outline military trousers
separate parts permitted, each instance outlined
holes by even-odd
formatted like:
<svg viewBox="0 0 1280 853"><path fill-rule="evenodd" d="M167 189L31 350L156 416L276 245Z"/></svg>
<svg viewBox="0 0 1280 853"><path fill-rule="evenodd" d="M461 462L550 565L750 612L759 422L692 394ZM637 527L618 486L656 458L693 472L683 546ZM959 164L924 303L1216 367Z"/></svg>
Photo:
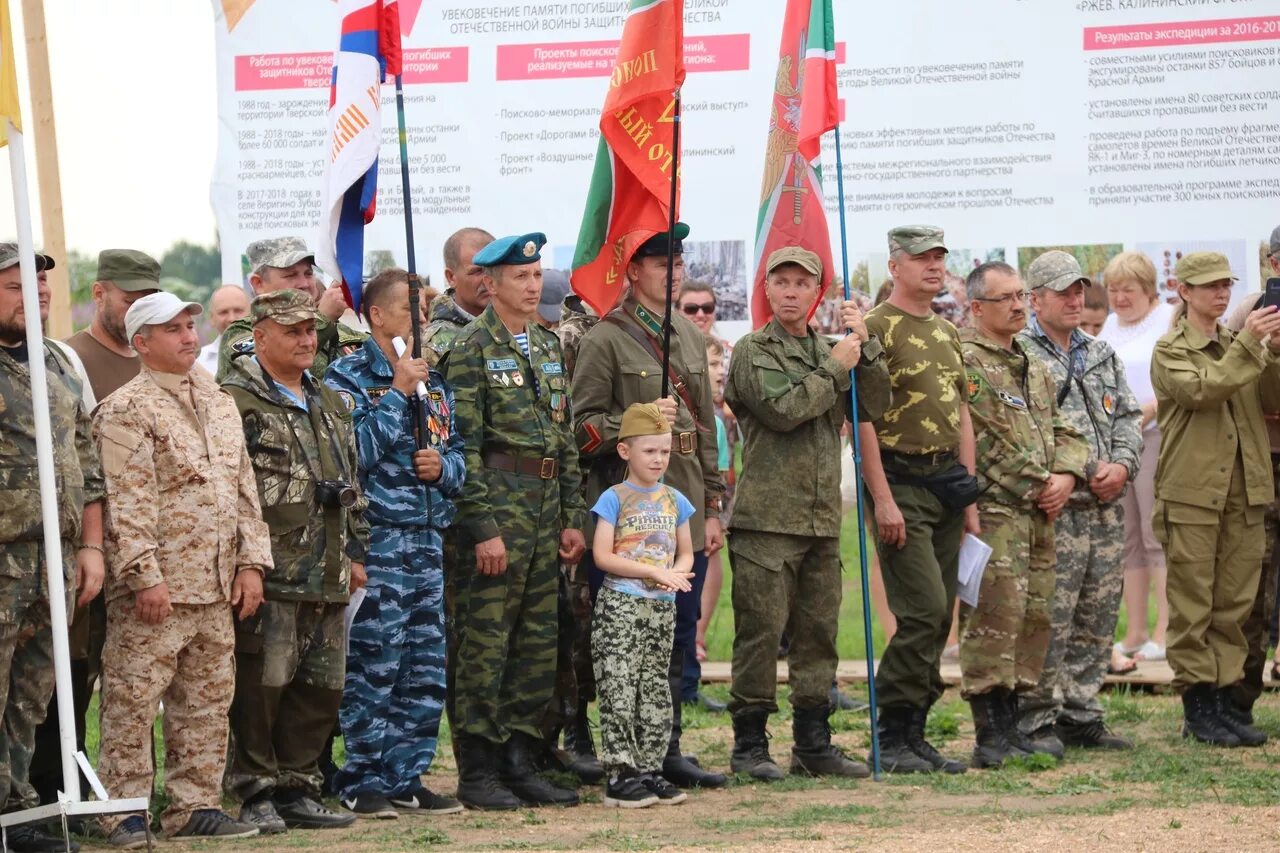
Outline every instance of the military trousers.
<svg viewBox="0 0 1280 853"><path fill-rule="evenodd" d="M1248 507L1239 455L1221 511L1157 499L1153 513L1153 532L1164 548L1168 573L1167 589L1170 612L1167 657L1174 674L1173 687L1180 692L1194 685L1205 683L1227 688L1242 679L1247 649L1243 628L1256 598L1261 572L1261 559L1265 546L1263 507Z"/></svg>
<svg viewBox="0 0 1280 853"><path fill-rule="evenodd" d="M981 580L977 607L961 606L960 660L962 676L962 696L967 699L1001 687L1023 694L1037 689L1050 642L1055 580L1054 528L1043 512L992 504L980 505L981 539L993 549Z"/></svg>
<svg viewBox="0 0 1280 853"><path fill-rule="evenodd" d="M600 590L596 601L591 642L599 701L601 749L599 759L608 773L629 769L643 773L660 772L667 750L673 724L673 698L668 681L675 614L675 602L651 599L606 588Z"/></svg>
<svg viewBox="0 0 1280 853"><path fill-rule="evenodd" d="M836 643L839 610L842 596L839 538L802 536L734 528L729 539L732 568L732 599L735 629L732 658L731 712L757 707L776 713L777 651L783 633L790 624L789 678L792 708L807 710L827 705L838 662Z"/></svg>
<svg viewBox="0 0 1280 853"><path fill-rule="evenodd" d="M363 600L352 618L345 684L340 714L347 762L338 772L335 784L343 798L370 792L388 796L405 794L417 787L434 760L445 695L446 648L441 533L431 527L373 526L365 563L368 579Z"/></svg>
<svg viewBox="0 0 1280 853"><path fill-rule="evenodd" d="M1028 733L1061 720L1079 724L1102 720L1103 708L1097 697L1107 673L1123 589L1124 517L1120 502L1102 503L1095 500L1084 506L1067 506L1053 523L1056 561L1050 642L1037 688L1021 697L1019 728Z"/></svg>
<svg viewBox="0 0 1280 853"><path fill-rule="evenodd" d="M1262 693L1265 672L1270 659L1268 655L1276 620L1278 587L1280 583L1280 549L1276 548L1277 536L1280 531L1280 479L1276 479L1277 500L1266 506L1264 516L1265 548L1261 563L1262 574L1252 608L1243 629L1247 644L1246 660L1243 667L1244 676L1234 689L1234 698L1241 705L1251 707ZM1274 476L1280 477L1280 454L1272 453L1271 458Z"/></svg>
<svg viewBox="0 0 1280 853"><path fill-rule="evenodd" d="M321 793L320 756L337 721L345 670L346 644L343 603L264 601L252 618L237 623L235 692L230 712L232 748L224 782L226 791L242 802L278 790L294 790L317 799Z"/></svg>
<svg viewBox="0 0 1280 853"><path fill-rule="evenodd" d="M939 665L950 629L957 582L958 556L963 531L964 513L947 511L930 491L922 486L890 484L892 495L905 520L906 542L902 548L876 541L888 605L897 622L897 631L885 647L876 674L877 701L881 708L904 707L929 707L941 697L945 689ZM904 471L916 476L939 472L952 464L947 462L934 466L918 465ZM874 501L869 501L869 509L874 519Z"/></svg>
<svg viewBox="0 0 1280 853"><path fill-rule="evenodd" d="M496 743L505 743L514 731L542 739L540 724L555 687L557 657L560 500L557 481L488 469L491 503L506 510L501 534L507 554L507 569L500 575L483 575L476 570L473 538L462 534L454 591L453 628L458 646L453 659L454 721L458 731Z"/></svg>
<svg viewBox="0 0 1280 853"><path fill-rule="evenodd" d="M136 618L134 596L123 595L108 603L108 623L103 659L102 688L100 780L114 798L150 798L154 781L152 730L162 700L164 705L165 787L170 802L159 818L167 835L183 827L194 810L221 807L220 786L226 763L230 707L235 686L235 632L230 604L175 604L161 625L150 625ZM126 816L113 814L100 820L108 835Z"/></svg>

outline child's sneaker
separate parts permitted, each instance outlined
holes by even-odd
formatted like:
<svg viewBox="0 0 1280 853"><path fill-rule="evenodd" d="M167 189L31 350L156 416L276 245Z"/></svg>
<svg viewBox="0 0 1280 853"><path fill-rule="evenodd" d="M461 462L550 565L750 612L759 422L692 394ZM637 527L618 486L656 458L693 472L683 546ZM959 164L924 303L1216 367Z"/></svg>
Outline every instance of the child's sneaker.
<svg viewBox="0 0 1280 853"><path fill-rule="evenodd" d="M687 794L664 778L660 773L652 773L641 777L646 788L658 798L658 804L667 806L681 804L687 800Z"/></svg>
<svg viewBox="0 0 1280 853"><path fill-rule="evenodd" d="M610 779L607 784L603 804L607 807L635 809L648 807L659 802L659 797L646 785L644 780L633 771Z"/></svg>

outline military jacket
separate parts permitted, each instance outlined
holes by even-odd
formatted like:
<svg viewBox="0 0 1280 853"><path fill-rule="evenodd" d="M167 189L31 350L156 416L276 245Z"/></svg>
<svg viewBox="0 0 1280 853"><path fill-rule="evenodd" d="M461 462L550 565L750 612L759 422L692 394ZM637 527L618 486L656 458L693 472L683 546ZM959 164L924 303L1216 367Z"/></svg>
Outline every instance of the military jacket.
<svg viewBox="0 0 1280 853"><path fill-rule="evenodd" d="M559 343L554 334L531 321L527 327L530 355L527 359L491 305L458 336L445 363L445 378L455 393L457 430L464 443L467 486L458 502L459 521L478 543L502 535L501 516L519 516L521 507L495 504L492 484L497 473L484 467L483 455L492 451L531 460L558 459L558 496L562 529L582 529L586 509L580 492L581 478L572 429L572 411Z"/></svg>
<svg viewBox="0 0 1280 853"><path fill-rule="evenodd" d="M102 455L106 487L107 600L112 600L166 582L173 604L205 604L229 601L235 572L255 566L268 574L272 564L270 534L262 518L255 475L247 454L241 418L234 402L204 371L195 368L183 375L156 372L144 367L141 373L98 405L94 413L94 436Z"/></svg>
<svg viewBox="0 0 1280 853"><path fill-rule="evenodd" d="M318 480L342 480L356 485L357 462L349 409L338 394L304 374L307 410L281 392L254 357L233 360L224 387L235 402L242 419L247 452L255 473L263 518L270 530L274 568L264 583L264 593L269 600L344 603L348 600L352 561L364 563L369 531L363 517L365 501L362 497L352 509L320 506L315 488Z"/></svg>
<svg viewBox="0 0 1280 853"><path fill-rule="evenodd" d="M1096 462L1103 461L1123 464L1129 472L1129 481L1137 475L1143 446L1140 405L1128 385L1123 364L1109 344L1076 330L1072 333L1069 352L1063 353L1033 318L1018 336L1029 356L1040 361L1049 370L1055 389L1055 401L1061 400L1060 413L1085 439L1089 445L1088 474L1093 475ZM1088 505L1097 499L1083 481L1072 495L1072 505ZM1062 388L1070 381L1064 397Z"/></svg>
<svg viewBox="0 0 1280 853"><path fill-rule="evenodd" d="M427 382L430 444L441 454L442 470L438 480L428 485L417 477L412 458L418 446L413 432L411 400L391 385L395 369L372 337L358 351L330 364L325 382L343 398L352 411L359 461L359 478L369 503L366 516L371 524L444 529L451 525L456 515L455 501L462 493L466 472L462 437L456 428L454 394L438 371L430 370Z"/></svg>
<svg viewBox="0 0 1280 853"><path fill-rule="evenodd" d="M566 373L572 383L576 367L578 353L582 339L588 331L598 323L599 317L591 307L587 305L575 293L571 293L563 299L561 320L555 331L561 344Z"/></svg>
<svg viewBox="0 0 1280 853"><path fill-rule="evenodd" d="M317 337L316 357L310 372L315 376L322 376L330 363L355 350L369 335L340 323L332 322L317 312L315 326ZM224 383L230 375L229 368L232 361L241 356L254 354L253 321L249 316L235 321L221 334L216 380Z"/></svg>
<svg viewBox="0 0 1280 853"><path fill-rule="evenodd" d="M425 356L433 366L438 364L451 348L463 329L475 319L456 304L453 290L449 289L434 300L431 307L430 321L423 333L422 349Z"/></svg>
<svg viewBox="0 0 1280 853"><path fill-rule="evenodd" d="M1242 457L1248 505L1260 507L1271 504L1275 497L1268 436L1262 412L1280 410L1280 361L1244 328L1236 334L1219 324L1215 341L1182 319L1158 341L1152 359L1152 378L1157 400L1157 417L1161 435L1161 450L1155 477L1155 498L1199 507L1216 514L1224 508L1236 457Z"/></svg>
<svg viewBox="0 0 1280 853"><path fill-rule="evenodd" d="M839 537L841 526L841 428L851 412L850 373L830 354L836 340L810 333L805 339L792 336L775 320L738 341L726 384L725 400L736 415L744 437L742 475L738 481L732 519L732 527L797 535ZM860 422L881 418L890 401L889 371L877 339L869 339L856 370Z"/></svg>
<svg viewBox="0 0 1280 853"><path fill-rule="evenodd" d="M4 543L42 542L43 528L29 365L13 358L8 352L0 348L0 505L0 575L18 577L39 568L32 565L10 565L4 555ZM81 382L46 345L44 355L47 374L60 531L62 539L75 543L79 542L84 506L104 498L104 486L98 452L92 440L90 421L81 404Z"/></svg>
<svg viewBox="0 0 1280 853"><path fill-rule="evenodd" d="M576 439L584 458L592 462L587 478L586 500L589 506L606 490L620 481L625 471L616 454L617 435L625 408L634 403L650 403L661 396L662 369L652 347L644 346L614 321L631 325L661 348L662 318L651 313L630 296L604 320L597 322L581 340L573 382ZM718 469L713 388L708 375L706 349L701 331L688 319L673 312L670 361L672 369L686 384L686 394L696 409L692 413L674 389L668 393L677 400L677 417L673 429L673 451L664 482L684 494L699 511L689 520L694 551L704 549L706 506L721 499L726 488Z"/></svg>
<svg viewBox="0 0 1280 853"><path fill-rule="evenodd" d="M1084 481L1089 448L1082 435L1059 412L1055 401L1056 389L1046 366L1037 358L1028 356L1025 343L1016 336L1009 351L972 328L960 331L961 348L966 374L968 401L976 442L976 472L983 490L979 503L984 510L994 506L1009 507L1020 513L1035 509L1035 501L1053 473L1068 473Z"/></svg>

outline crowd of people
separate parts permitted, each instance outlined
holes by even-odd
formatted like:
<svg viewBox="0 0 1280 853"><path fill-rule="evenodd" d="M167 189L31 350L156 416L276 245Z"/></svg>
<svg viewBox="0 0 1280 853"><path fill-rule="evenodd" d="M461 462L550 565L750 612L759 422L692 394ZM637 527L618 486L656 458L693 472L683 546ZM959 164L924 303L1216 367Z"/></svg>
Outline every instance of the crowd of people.
<svg viewBox="0 0 1280 853"><path fill-rule="evenodd" d="M622 269L626 285L617 308L599 318L561 281L543 282L541 233L501 237L467 227L444 243L446 290L431 300L403 269L384 270L364 284L360 317L316 278L312 251L294 236L249 245L249 289L222 287L208 306L219 338L202 351L195 324L205 307L161 290L157 262L132 249L101 252L90 327L35 354L26 346L17 247L0 243L0 597L0 799L6 812L57 800L61 775L30 381L32 357L48 367L60 530L72 618L72 689L81 750L93 686L100 683L101 781L112 797L150 797L155 777L152 727L163 702L166 805L158 824L168 838L227 838L349 826L358 819L579 803L579 794L544 772L556 768L603 787L605 807L672 805L729 780L682 749L682 708L693 703L732 715L731 771L765 782L791 774L865 777L869 768L832 743L830 715L849 701L836 687L844 435L857 428L882 601L892 628L876 677L881 765L890 773L960 773L1036 753L1063 759L1065 747L1128 749L1132 743L1106 726L1098 694L1108 670L1167 655L1184 708L1183 735L1226 748L1266 741L1252 722L1274 618L1275 414L1280 408L1280 312L1250 296L1223 322L1235 276L1222 255L1196 251L1177 261L1178 307L1160 304L1152 262L1135 252L1117 255L1095 283L1068 252L1046 251L1021 271L1001 262L980 263L965 280L965 329L934 310L947 278L943 229L908 225L888 232L890 286L871 310L841 302L838 339L816 333L810 319L828 273L814 252L785 246L765 259L770 322L731 345L715 335L716 290L682 280L684 225L643 242ZM941 755L924 737L956 608L959 557L970 534L991 548L975 601L959 606L960 693L972 706L976 744L967 762ZM723 547L731 553L734 626L731 697L726 709L699 690L707 624L724 579ZM789 657L793 740L786 772L768 749L780 645ZM151 843L149 814L102 816L106 841L125 850ZM425 787L446 716L459 776L454 796ZM63 842L33 823L8 830L12 850L61 850ZM665 376L662 342L669 287L678 288ZM1150 635L1145 604L1151 585L1168 595ZM54 258L37 254L43 320ZM1127 635L1112 647L1122 597L1130 610ZM1280 227L1270 238L1270 262L1280 274ZM422 319L422 358L413 353L414 310ZM598 749L588 710L599 704ZM346 761L332 766L339 734Z"/></svg>

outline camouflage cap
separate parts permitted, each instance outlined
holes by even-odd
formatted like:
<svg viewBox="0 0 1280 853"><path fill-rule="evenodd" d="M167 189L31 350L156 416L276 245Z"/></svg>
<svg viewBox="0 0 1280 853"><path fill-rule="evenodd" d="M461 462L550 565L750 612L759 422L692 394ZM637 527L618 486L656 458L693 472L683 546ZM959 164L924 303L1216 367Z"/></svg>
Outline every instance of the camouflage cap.
<svg viewBox="0 0 1280 853"><path fill-rule="evenodd" d="M1175 268L1175 276L1182 283L1193 286L1202 285L1223 280L1237 280L1230 267L1229 262L1223 254L1217 252L1201 251L1187 254L1178 261Z"/></svg>
<svg viewBox="0 0 1280 853"><path fill-rule="evenodd" d="M619 429L618 439L622 440L636 436L657 435L671 433L672 429L670 424L659 408L655 403L633 403L624 411Z"/></svg>
<svg viewBox="0 0 1280 853"><path fill-rule="evenodd" d="M1083 274L1081 267L1073 255L1062 250L1053 250L1044 253L1035 258L1028 266L1025 273L1026 286L1032 290L1047 288L1056 292L1064 291L1077 282L1081 282L1086 286L1092 286L1092 280Z"/></svg>
<svg viewBox="0 0 1280 853"><path fill-rule="evenodd" d="M0 272L19 263L19 250L17 242L0 242ZM54 268L55 264L54 260L49 256L36 252L35 257L37 272L44 271Z"/></svg>
<svg viewBox="0 0 1280 853"><path fill-rule="evenodd" d="M309 258L314 264L315 255L307 246L304 238L291 236L254 241L248 245L246 252L251 272L258 275L263 267L286 268Z"/></svg>
<svg viewBox="0 0 1280 853"><path fill-rule="evenodd" d="M96 281L108 281L123 291L134 292L159 289L160 264L150 256L140 251L127 249L107 249L99 253Z"/></svg>
<svg viewBox="0 0 1280 853"><path fill-rule="evenodd" d="M773 251L768 257L766 264L766 273L772 273L776 268L785 264L796 264L815 276L821 277L823 273L823 268L821 260L817 254L797 246L787 246Z"/></svg>
<svg viewBox="0 0 1280 853"><path fill-rule="evenodd" d="M252 324L256 325L265 320L272 320L282 325L292 325L308 320L315 320L316 314L314 303L307 295L297 289L284 289L256 296L250 304L250 315Z"/></svg>
<svg viewBox="0 0 1280 853"><path fill-rule="evenodd" d="M895 251L902 251L910 255L918 255L935 248L940 248L947 251L944 241L944 233L942 228L926 225L910 225L893 228L888 233L888 247L891 254Z"/></svg>

